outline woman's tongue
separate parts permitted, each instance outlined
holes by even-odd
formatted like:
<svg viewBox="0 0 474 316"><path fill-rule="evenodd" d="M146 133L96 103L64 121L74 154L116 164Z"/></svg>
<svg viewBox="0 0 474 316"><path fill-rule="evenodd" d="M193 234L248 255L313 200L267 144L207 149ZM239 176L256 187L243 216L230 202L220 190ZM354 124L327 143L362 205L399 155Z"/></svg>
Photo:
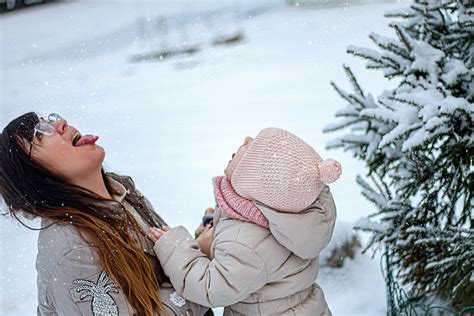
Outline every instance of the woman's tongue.
<svg viewBox="0 0 474 316"><path fill-rule="evenodd" d="M97 141L99 137L94 135L84 135L76 142L75 147L81 146L84 145L93 144Z"/></svg>

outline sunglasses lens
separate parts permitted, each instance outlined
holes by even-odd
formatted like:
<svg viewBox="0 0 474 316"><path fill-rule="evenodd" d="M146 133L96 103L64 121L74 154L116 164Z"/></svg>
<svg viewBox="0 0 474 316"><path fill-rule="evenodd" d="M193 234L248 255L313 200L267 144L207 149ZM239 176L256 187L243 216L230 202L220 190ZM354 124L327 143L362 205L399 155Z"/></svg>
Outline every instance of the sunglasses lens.
<svg viewBox="0 0 474 316"><path fill-rule="evenodd" d="M49 123L43 122L39 122L35 127L36 132L44 135L51 136L53 135L55 130L53 125L52 125Z"/></svg>
<svg viewBox="0 0 474 316"><path fill-rule="evenodd" d="M51 113L48 117L48 121L53 122L57 122L63 120L63 119L60 115L55 113Z"/></svg>

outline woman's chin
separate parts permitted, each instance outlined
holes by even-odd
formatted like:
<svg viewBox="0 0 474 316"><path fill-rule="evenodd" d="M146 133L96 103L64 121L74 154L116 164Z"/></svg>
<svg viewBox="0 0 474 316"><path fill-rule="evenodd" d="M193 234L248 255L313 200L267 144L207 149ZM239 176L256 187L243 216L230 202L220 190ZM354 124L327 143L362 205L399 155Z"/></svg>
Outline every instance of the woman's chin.
<svg viewBox="0 0 474 316"><path fill-rule="evenodd" d="M91 145L90 151L87 152L88 158L97 164L101 166L104 160L105 156L105 151L102 147L97 145L93 145L93 148Z"/></svg>
<svg viewBox="0 0 474 316"><path fill-rule="evenodd" d="M99 157L98 158L100 159L101 165L104 160L105 156L105 151L103 147L96 145L96 151L99 153L97 153Z"/></svg>

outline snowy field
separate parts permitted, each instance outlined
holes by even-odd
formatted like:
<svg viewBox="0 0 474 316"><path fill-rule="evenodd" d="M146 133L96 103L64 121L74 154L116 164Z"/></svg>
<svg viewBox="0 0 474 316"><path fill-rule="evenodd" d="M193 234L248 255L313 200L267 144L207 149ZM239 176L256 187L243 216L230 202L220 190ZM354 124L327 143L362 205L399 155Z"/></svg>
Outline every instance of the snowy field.
<svg viewBox="0 0 474 316"><path fill-rule="evenodd" d="M381 74L364 70L364 62L344 53L349 44L370 46L369 32L393 35L383 14L387 10L407 6L407 2L388 2L316 7L289 6L283 1L90 1L51 3L1 15L1 57L0 124L2 128L14 117L31 110L46 114L57 111L83 132L100 135L99 144L106 148L106 169L132 176L136 183L171 226L183 225L192 230L196 227L205 208L213 205L211 178L221 174L230 156L247 135L254 136L264 127L274 126L290 130L312 144L323 157L334 157L343 164L343 176L331 186L339 210L335 241L359 218L373 212L372 207L359 193L355 180L356 174L365 174L361 163L354 161L349 154L324 149L326 143L336 135L322 134L322 127L334 121L334 112L343 106L343 102L328 83L335 80L342 87L348 87L341 63L350 63L360 80L375 95L387 86ZM36 314L36 234L5 218L0 218L1 231L0 266L0 314L20 316ZM385 315L385 284L379 269L379 256L359 255L339 270L322 269L318 278L334 315ZM132 64L130 58L139 54L173 49L178 50L199 46L197 53ZM240 34L243 40L234 45L214 46L210 44L215 38Z"/></svg>

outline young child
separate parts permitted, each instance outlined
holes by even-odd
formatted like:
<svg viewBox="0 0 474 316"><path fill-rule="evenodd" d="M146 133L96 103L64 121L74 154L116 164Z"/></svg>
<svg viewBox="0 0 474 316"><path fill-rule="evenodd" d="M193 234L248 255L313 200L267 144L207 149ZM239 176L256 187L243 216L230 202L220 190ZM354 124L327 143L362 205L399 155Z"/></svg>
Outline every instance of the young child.
<svg viewBox="0 0 474 316"><path fill-rule="evenodd" d="M331 238L336 218L336 207L327 183L335 181L341 174L341 166L337 161L330 159L324 160L305 142L289 132L275 128L268 128L261 131L254 140L248 137L225 169L225 175L213 179L216 206L213 221L213 239L207 256L200 251L197 241L182 227L162 230L152 229L155 242L154 250L177 292L190 301L210 307L226 306L223 315L331 315L322 290L315 282L319 268L319 254L327 245Z"/></svg>

